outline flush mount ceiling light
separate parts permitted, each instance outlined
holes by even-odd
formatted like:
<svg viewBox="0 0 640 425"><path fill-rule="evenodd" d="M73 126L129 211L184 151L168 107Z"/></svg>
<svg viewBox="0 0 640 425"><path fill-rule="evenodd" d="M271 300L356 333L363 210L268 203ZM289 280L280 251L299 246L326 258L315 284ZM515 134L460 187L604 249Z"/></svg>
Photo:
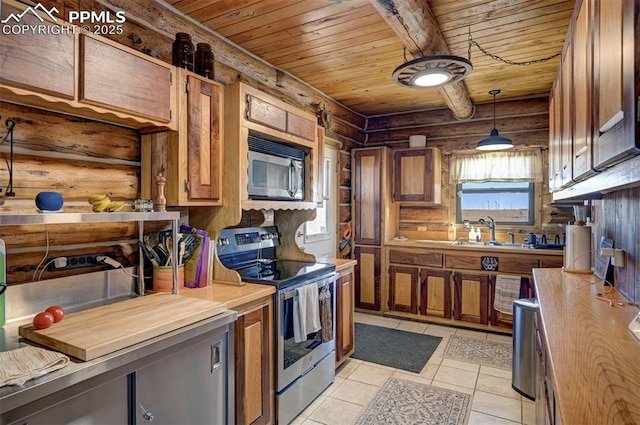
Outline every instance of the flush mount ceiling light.
<svg viewBox="0 0 640 425"><path fill-rule="evenodd" d="M395 82L401 86L418 88L425 87L435 87L461 80L469 75L473 69L472 64L468 60L461 57L444 55L440 56L423 57L405 63L396 68L393 72L392 77Z"/></svg>
<svg viewBox="0 0 640 425"><path fill-rule="evenodd" d="M476 150L490 151L491 150L502 150L512 148L514 147L512 140L498 135L499 134L495 124L496 117L495 106L495 96L500 93L500 90L490 90L489 94L493 95L493 128L491 131L490 136L478 142L476 146Z"/></svg>

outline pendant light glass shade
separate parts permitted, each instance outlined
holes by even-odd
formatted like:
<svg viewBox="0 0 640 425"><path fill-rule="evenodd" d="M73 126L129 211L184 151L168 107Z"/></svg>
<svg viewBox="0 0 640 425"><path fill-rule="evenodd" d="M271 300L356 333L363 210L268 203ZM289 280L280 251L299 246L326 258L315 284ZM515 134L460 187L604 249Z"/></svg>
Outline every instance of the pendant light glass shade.
<svg viewBox="0 0 640 425"><path fill-rule="evenodd" d="M486 138L478 142L476 146L476 150L490 151L495 150L500 150L509 149L514 147L512 140L501 136L499 134L495 124L496 115L495 110L495 96L500 93L500 90L491 90L489 94L493 95L493 120L494 124L489 137Z"/></svg>

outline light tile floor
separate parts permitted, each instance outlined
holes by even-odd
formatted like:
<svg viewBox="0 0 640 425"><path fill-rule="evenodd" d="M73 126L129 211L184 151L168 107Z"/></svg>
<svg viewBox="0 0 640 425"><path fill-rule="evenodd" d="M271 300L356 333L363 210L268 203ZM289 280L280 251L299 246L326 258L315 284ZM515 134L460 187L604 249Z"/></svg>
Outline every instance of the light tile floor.
<svg viewBox="0 0 640 425"><path fill-rule="evenodd" d="M422 371L418 374L349 358L336 372L335 381L304 411L294 420L293 425L344 425L353 424L359 415L376 394L379 388L389 376L393 376L466 393L472 395L471 413L467 425L497 425L510 424L531 425L535 424L535 412L534 403L523 397L511 388L511 371L443 358L444 350L451 335L455 335L510 342L512 337L432 324L420 323L360 313L355 312L355 318L357 322L443 337L442 341Z"/></svg>

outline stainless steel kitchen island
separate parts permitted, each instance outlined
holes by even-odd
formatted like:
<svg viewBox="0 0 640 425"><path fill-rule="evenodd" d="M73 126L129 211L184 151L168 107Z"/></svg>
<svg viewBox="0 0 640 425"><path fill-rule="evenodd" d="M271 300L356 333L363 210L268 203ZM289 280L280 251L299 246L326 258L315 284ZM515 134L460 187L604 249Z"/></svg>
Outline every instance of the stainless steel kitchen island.
<svg viewBox="0 0 640 425"><path fill-rule="evenodd" d="M92 423L138 423L151 418L157 423L233 423L233 375L228 367L233 355L234 322L237 316L236 312L227 310L215 316L86 362L72 360L66 367L26 383L23 387L9 386L0 388L0 424L9 424L28 419L30 424L68 423L77 417L91 416ZM17 324L4 326L5 340L16 341Z"/></svg>

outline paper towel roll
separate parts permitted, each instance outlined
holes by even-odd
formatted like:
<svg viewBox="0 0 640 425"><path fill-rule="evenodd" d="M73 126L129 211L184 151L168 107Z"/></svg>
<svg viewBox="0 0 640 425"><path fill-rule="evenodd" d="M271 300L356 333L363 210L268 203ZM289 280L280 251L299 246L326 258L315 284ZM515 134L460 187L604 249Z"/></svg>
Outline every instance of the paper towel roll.
<svg viewBox="0 0 640 425"><path fill-rule="evenodd" d="M564 267L565 271L589 271L591 268L591 226L568 225L566 228L566 243L564 255Z"/></svg>

